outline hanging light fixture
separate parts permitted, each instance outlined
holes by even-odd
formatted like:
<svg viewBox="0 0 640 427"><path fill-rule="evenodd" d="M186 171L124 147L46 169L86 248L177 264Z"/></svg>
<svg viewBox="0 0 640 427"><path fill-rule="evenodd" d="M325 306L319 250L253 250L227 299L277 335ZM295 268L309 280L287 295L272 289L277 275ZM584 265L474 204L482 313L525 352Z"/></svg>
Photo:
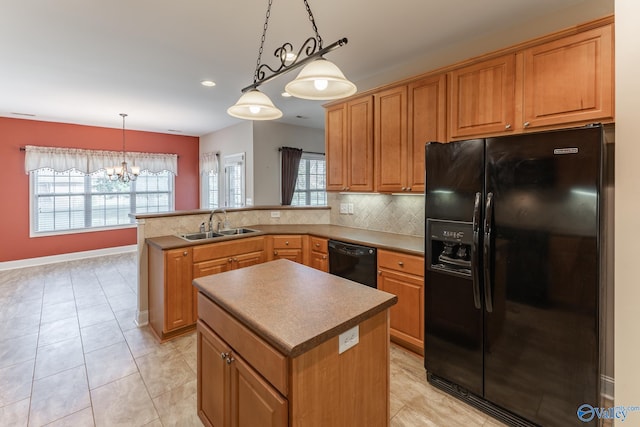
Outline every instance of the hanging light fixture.
<svg viewBox="0 0 640 427"><path fill-rule="evenodd" d="M324 48L323 41L319 33L311 10L307 0L303 0L314 32L316 37L309 37L302 45L296 55L293 51L293 45L288 42L275 50L274 55L280 62L279 66L275 69L266 64L261 64L261 59L273 0L269 0L254 76L253 84L242 89L243 94L235 105L227 110L228 114L238 118L254 120L270 120L280 118L282 113L265 94L259 91L258 87L280 75L305 65L297 77L286 85L285 92L298 98L316 100L329 100L343 98L354 94L357 89L353 83L346 79L341 70L333 63L325 59L323 55L346 44L348 40L343 38Z"/></svg>
<svg viewBox="0 0 640 427"><path fill-rule="evenodd" d="M119 113L122 118L122 138L123 148L122 152L123 156L123 160L120 167L107 168L106 172L110 180L114 181L118 181L126 183L130 181L135 181L140 173L140 167L133 165L129 171L126 160L125 139L125 119L128 115L124 113Z"/></svg>

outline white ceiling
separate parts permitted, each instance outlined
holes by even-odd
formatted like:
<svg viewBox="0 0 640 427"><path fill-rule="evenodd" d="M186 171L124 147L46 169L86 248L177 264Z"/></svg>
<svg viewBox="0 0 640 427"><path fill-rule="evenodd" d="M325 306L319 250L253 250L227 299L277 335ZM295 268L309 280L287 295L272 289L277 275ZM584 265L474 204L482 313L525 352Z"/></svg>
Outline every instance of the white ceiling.
<svg viewBox="0 0 640 427"><path fill-rule="evenodd" d="M240 122L226 114L226 109L236 101L242 88L252 83L267 4L267 0L108 0L39 0L0 0L0 116L114 127L121 127L120 112L128 113L127 129L200 136ZM405 0L384 1L355 0L309 0L325 46L345 36L349 41L347 45L327 55L361 89L369 89L375 76L449 45L516 26L521 22L576 6L586 0ZM288 41L297 49L306 38L313 35L303 2L299 0L274 0L262 62L275 66L274 49ZM285 84L295 76L295 70L260 87L285 114L281 122L323 128L323 102L280 98ZM218 84L211 89L199 85L203 79L212 79Z"/></svg>

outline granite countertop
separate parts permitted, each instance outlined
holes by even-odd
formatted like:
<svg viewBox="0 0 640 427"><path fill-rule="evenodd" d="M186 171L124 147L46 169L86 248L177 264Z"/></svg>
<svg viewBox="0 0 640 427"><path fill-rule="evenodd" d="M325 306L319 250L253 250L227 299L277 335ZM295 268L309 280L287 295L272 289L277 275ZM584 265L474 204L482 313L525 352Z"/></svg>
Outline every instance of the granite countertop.
<svg viewBox="0 0 640 427"><path fill-rule="evenodd" d="M192 283L205 295L286 356L295 357L334 337L392 306L398 301L395 295L372 288L284 259L195 279Z"/></svg>
<svg viewBox="0 0 640 427"><path fill-rule="evenodd" d="M423 237L376 231L326 224L297 224L267 225L259 224L244 227L259 230L259 232L242 235L228 236L214 239L191 242L173 235L155 237L146 239L147 242L164 250L198 245L268 234L307 234L346 242L371 246L381 249L393 250L421 256L424 254L424 241Z"/></svg>

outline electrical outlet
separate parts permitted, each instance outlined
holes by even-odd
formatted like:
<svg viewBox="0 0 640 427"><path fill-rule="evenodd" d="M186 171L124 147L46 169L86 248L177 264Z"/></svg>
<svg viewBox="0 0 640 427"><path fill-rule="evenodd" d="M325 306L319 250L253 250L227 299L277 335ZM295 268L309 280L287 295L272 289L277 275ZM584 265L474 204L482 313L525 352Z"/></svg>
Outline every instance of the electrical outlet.
<svg viewBox="0 0 640 427"><path fill-rule="evenodd" d="M350 329L339 335L339 354L341 354L347 350L353 347L359 343L359 327L358 325Z"/></svg>
<svg viewBox="0 0 640 427"><path fill-rule="evenodd" d="M278 211L272 211L271 214L271 218L280 218L280 212Z"/></svg>
<svg viewBox="0 0 640 427"><path fill-rule="evenodd" d="M348 204L346 203L340 203L340 214L348 214Z"/></svg>
<svg viewBox="0 0 640 427"><path fill-rule="evenodd" d="M348 203L348 214L354 214L354 207L353 203Z"/></svg>

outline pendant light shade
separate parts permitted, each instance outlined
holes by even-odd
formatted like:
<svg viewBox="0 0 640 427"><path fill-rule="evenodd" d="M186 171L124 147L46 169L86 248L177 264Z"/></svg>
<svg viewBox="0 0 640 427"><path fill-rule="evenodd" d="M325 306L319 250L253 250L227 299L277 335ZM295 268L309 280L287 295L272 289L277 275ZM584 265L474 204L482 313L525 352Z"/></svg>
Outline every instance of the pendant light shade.
<svg viewBox="0 0 640 427"><path fill-rule="evenodd" d="M357 90L356 85L350 81L346 79L341 70L333 63L323 58L318 58L303 67L297 77L285 86L285 90L293 96L304 99L317 100L329 100L343 98L354 94Z"/></svg>
<svg viewBox="0 0 640 427"><path fill-rule="evenodd" d="M227 113L232 116L243 119L256 120L272 120L280 118L283 114L273 103L268 96L256 89L252 89L244 93L234 105L227 109Z"/></svg>

